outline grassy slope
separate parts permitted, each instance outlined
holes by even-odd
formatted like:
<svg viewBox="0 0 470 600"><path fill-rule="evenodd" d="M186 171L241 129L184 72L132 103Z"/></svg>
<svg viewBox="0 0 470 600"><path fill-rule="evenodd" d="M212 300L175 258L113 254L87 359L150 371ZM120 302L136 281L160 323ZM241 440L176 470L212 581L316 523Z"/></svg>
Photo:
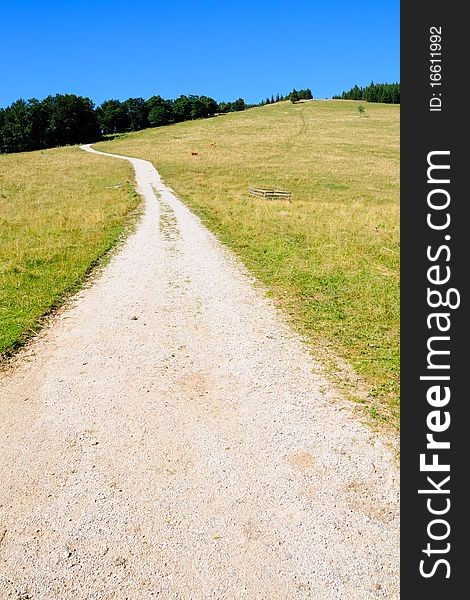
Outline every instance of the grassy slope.
<svg viewBox="0 0 470 600"><path fill-rule="evenodd" d="M74 147L0 156L0 354L11 351L37 330L43 315L60 304L66 294L76 288L91 267L116 241L130 212L138 205L139 200L133 189L133 172L130 164L86 153Z"/></svg>
<svg viewBox="0 0 470 600"><path fill-rule="evenodd" d="M243 260L290 313L302 332L307 333L318 356L328 348L348 360L367 382L371 391L367 401L371 414L397 425L398 410L399 256L399 106L367 104L364 117L358 113L357 103L346 101L316 101L296 104L282 103L206 120L184 123L127 135L98 145L101 149L151 160L167 182ZM290 189L293 195L293 203L250 198L247 192L249 184Z"/></svg>

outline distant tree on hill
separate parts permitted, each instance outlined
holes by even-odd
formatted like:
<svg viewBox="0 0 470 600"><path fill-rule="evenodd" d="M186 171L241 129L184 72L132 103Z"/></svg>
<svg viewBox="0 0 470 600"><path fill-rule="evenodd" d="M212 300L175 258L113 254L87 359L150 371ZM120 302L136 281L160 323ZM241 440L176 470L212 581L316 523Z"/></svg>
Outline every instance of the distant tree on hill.
<svg viewBox="0 0 470 600"><path fill-rule="evenodd" d="M247 106L243 98L238 98L235 102L222 102L218 104L217 112L222 113L246 110Z"/></svg>
<svg viewBox="0 0 470 600"><path fill-rule="evenodd" d="M374 102L398 104L400 103L400 83L394 83L390 84L386 83L375 84L372 80L369 85L364 88L362 88L356 85L348 91L343 91L341 95L337 95L333 96L333 99L363 100L369 102Z"/></svg>
<svg viewBox="0 0 470 600"><path fill-rule="evenodd" d="M293 89L287 97L294 103L300 100L308 100L313 99L312 91L308 88L299 90Z"/></svg>
<svg viewBox="0 0 470 600"><path fill-rule="evenodd" d="M370 85L365 87L362 91L362 99L369 102L379 102L379 86L376 86L372 81ZM357 88L357 86L354 87ZM357 98L352 98L355 99Z"/></svg>
<svg viewBox="0 0 470 600"><path fill-rule="evenodd" d="M191 109L190 107L190 119L192 120L197 119L204 118L205 114L205 108L204 104L198 96L191 95L189 97Z"/></svg>
<svg viewBox="0 0 470 600"><path fill-rule="evenodd" d="M148 112L146 101L142 98L129 98L123 103L127 112L128 121L130 130L135 131L143 129L149 125L148 118Z"/></svg>
<svg viewBox="0 0 470 600"><path fill-rule="evenodd" d="M19 99L3 111L2 142L3 152L20 152L32 149L31 138L31 112L26 101Z"/></svg>
<svg viewBox="0 0 470 600"><path fill-rule="evenodd" d="M188 96L182 95L174 101L172 105L174 117L174 121L178 122L192 119L191 116L192 103Z"/></svg>
<svg viewBox="0 0 470 600"><path fill-rule="evenodd" d="M5 109L1 108L0 109L0 153L5 152L5 150L3 150L4 146L4 133L5 113Z"/></svg>
<svg viewBox="0 0 470 600"><path fill-rule="evenodd" d="M118 100L111 99L103 102L97 109L98 120L102 133L107 134L122 132L130 129L130 120L126 104Z"/></svg>
<svg viewBox="0 0 470 600"><path fill-rule="evenodd" d="M31 149L39 149L48 147L49 143L46 133L50 117L50 112L48 109L50 103L32 98L28 102L30 113L31 124L30 145ZM96 122L96 114L92 120Z"/></svg>
<svg viewBox="0 0 470 600"><path fill-rule="evenodd" d="M206 96L198 96L190 95L189 100L191 105L190 112L190 118L193 119L206 118L210 117L214 115L217 109L217 103L213 99Z"/></svg>
<svg viewBox="0 0 470 600"><path fill-rule="evenodd" d="M88 142L99 139L100 133L94 106L90 99L71 94L49 96L41 102L34 98L26 101L20 99L1 111L0 152L16 152L39 149L49 147Z"/></svg>
<svg viewBox="0 0 470 600"><path fill-rule="evenodd" d="M86 142L95 141L100 138L100 131L98 121L93 102L88 98L77 96L73 94L68 94L62 95L58 94L55 96L48 96L43 102L48 112L48 126L46 130L47 146L58 146L68 144L74 144Z"/></svg>
<svg viewBox="0 0 470 600"><path fill-rule="evenodd" d="M238 99L234 101L233 106L234 104L234 110L237 111L241 111L245 110L245 102L243 98L238 98Z"/></svg>
<svg viewBox="0 0 470 600"><path fill-rule="evenodd" d="M146 106L148 117L147 117L149 124L153 127L167 125L174 121L173 109L170 101L164 99L160 96L153 96L146 101Z"/></svg>
<svg viewBox="0 0 470 600"><path fill-rule="evenodd" d="M292 103L294 103L298 101L299 99L299 95L296 89L294 88L290 94L289 97Z"/></svg>
<svg viewBox="0 0 470 600"><path fill-rule="evenodd" d="M207 117L206 118L214 116L218 109L218 105L216 101L213 99L209 97L205 96L201 96L199 99L203 105L204 108L203 113L203 117Z"/></svg>
<svg viewBox="0 0 470 600"><path fill-rule="evenodd" d="M96 141L104 134L139 130L149 126L158 126L186 120L212 117L218 112L241 111L252 105L246 105L242 97L232 102L218 102L207 96L181 96L175 100L167 100L159 96L153 96L146 101L142 98L130 98L123 102L115 99L105 100L96 110L91 99L72 94L58 95L45 97L42 101L33 98L27 101L20 99L5 108L0 108L0 153L33 150L68 144L86 143Z"/></svg>

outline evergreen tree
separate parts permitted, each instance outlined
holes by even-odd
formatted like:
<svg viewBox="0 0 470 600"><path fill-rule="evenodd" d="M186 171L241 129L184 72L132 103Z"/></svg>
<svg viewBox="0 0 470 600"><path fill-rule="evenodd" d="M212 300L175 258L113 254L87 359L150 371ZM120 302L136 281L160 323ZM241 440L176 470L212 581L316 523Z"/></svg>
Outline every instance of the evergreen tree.
<svg viewBox="0 0 470 600"><path fill-rule="evenodd" d="M345 99L360 100L362 99L368 102L378 102L400 104L400 83L395 83L391 84L385 83L375 84L372 80L371 83L363 89L356 85L351 90L342 92L341 96L333 96L333 98L340 98Z"/></svg>
<svg viewBox="0 0 470 600"><path fill-rule="evenodd" d="M299 95L296 89L294 88L290 94L289 96L292 103L294 103L298 101L299 99Z"/></svg>

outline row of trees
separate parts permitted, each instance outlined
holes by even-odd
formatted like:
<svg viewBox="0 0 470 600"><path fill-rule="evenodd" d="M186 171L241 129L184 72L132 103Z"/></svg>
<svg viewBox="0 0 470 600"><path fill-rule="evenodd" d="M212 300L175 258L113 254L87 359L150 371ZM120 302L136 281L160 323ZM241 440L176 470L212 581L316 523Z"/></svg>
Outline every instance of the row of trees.
<svg viewBox="0 0 470 600"><path fill-rule="evenodd" d="M106 100L96 108L90 99L72 94L57 94L40 101L36 99L18 100L5 109L0 109L0 153L27 151L65 145L97 141L102 135L128 131L136 131L151 126L159 126L188 120L211 117L218 113L244 110L247 106L241 97L234 102L223 102L219 104L213 99L206 96L183 95L174 100L166 100L159 96L153 96L147 100L140 98L130 98L126 101Z"/></svg>
<svg viewBox="0 0 470 600"><path fill-rule="evenodd" d="M268 97L264 100L263 100L258 104L261 106L269 104L273 104L281 101L290 100L294 103L302 99L310 100L313 99L312 91L308 88L300 90L296 90L295 87L290 93L285 96L281 94L272 95L270 98Z"/></svg>
<svg viewBox="0 0 470 600"><path fill-rule="evenodd" d="M309 100L313 99L312 91L308 88L299 90L293 89L291 93L289 94L288 99L290 99L292 103L294 103L298 101L303 99L305 100Z"/></svg>
<svg viewBox="0 0 470 600"><path fill-rule="evenodd" d="M390 84L386 83L382 83L376 84L372 81L371 84L363 88L356 85L349 91L345 91L340 95L333 96L333 99L363 100L370 102L400 104L400 83L394 83Z"/></svg>
<svg viewBox="0 0 470 600"><path fill-rule="evenodd" d="M64 95L49 96L43 100L31 99L27 101L18 100L5 109L0 109L0 152L17 152L91 141L98 139L100 135L98 120L93 104L90 99L68 94Z"/></svg>
<svg viewBox="0 0 470 600"><path fill-rule="evenodd" d="M165 125L190 120L211 117L217 114L244 110L252 105L247 105L242 98L229 102L218 103L208 96L182 95L174 100L165 99L157 95L146 100L142 98L130 98L124 101L112 99L104 101L97 109L90 99L72 94L56 94L40 101L34 98L27 101L20 99L4 109L0 108L0 153L35 150L58 146L96 141L104 134L111 134ZM259 105L269 104L285 100L295 101L313 98L311 90L307 88L302 90L293 89L286 97L280 94L262 101Z"/></svg>
<svg viewBox="0 0 470 600"><path fill-rule="evenodd" d="M138 130L148 127L155 127L184 121L211 117L219 113L244 110L246 106L244 101L241 97L234 102L224 102L218 103L213 99L207 96L183 95L174 100L165 99L158 95L145 100L141 98L131 98L123 102L116 100L108 100L102 103L96 110L99 126L102 133L106 134Z"/></svg>

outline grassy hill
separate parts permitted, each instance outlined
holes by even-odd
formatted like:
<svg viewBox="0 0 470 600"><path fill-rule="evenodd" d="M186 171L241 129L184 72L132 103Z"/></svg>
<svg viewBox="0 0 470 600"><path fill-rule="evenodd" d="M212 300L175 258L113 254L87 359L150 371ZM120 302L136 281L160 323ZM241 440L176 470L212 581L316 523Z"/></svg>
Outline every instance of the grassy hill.
<svg viewBox="0 0 470 600"><path fill-rule="evenodd" d="M151 160L165 180L223 241L233 248L252 272L266 285L277 302L288 312L301 332L307 335L314 353L320 359L328 359L342 379L347 373L333 356L347 360L366 383L369 395L362 399L371 415L398 426L399 395L399 105L366 104L365 114L360 115L356 101L314 101L295 104L284 102L221 116L123 135L113 140L95 145L102 150ZM248 185L283 188L292 191L292 202L265 200L248 196ZM355 393L353 377L347 377L346 387Z"/></svg>
<svg viewBox="0 0 470 600"><path fill-rule="evenodd" d="M28 153L0 155L0 356L13 350L38 329L44 314L61 304L67 294L76 289L90 269L115 242L139 201L133 186L134 179L132 167L127 163L85 153L76 146Z"/></svg>

